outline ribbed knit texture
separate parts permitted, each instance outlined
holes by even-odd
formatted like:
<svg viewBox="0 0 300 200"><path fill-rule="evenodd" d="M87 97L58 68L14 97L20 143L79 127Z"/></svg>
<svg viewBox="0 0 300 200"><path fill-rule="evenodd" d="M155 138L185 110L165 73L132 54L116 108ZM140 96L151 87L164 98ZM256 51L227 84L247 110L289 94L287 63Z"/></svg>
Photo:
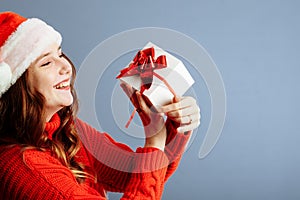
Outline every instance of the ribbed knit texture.
<svg viewBox="0 0 300 200"><path fill-rule="evenodd" d="M85 163L87 173L97 176L97 183L90 179L86 179L85 183L79 184L70 170L64 166L48 151L44 152L36 150L28 150L22 151L21 147L17 145L11 146L0 146L0 199L8 199L12 200L17 199L33 199L37 200L52 199L105 199L105 191L111 191L120 192L124 193L122 200L134 199L132 200L150 199L157 200L161 198L165 182L176 169L185 145L189 137L184 135L176 134L175 128L171 124L167 124L168 135L172 135L172 140L168 141L171 145L167 145L165 153L155 148L139 148L134 153L128 146L116 142L106 133L100 133L90 126L81 120L77 119L75 124L82 142L82 146L76 157L77 161ZM50 121L45 127L48 137L52 139L52 135L59 126L60 122L58 115L54 115Z"/></svg>
<svg viewBox="0 0 300 200"><path fill-rule="evenodd" d="M54 139L53 138L53 135L55 131L59 128L61 121L59 116L56 112L51 119L50 120L50 121L45 123L45 132L50 140Z"/></svg>

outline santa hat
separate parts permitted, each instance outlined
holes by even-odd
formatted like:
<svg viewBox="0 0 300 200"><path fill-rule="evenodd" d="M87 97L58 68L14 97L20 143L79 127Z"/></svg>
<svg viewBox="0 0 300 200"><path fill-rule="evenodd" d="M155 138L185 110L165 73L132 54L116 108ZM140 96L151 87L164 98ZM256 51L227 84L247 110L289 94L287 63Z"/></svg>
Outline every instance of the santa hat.
<svg viewBox="0 0 300 200"><path fill-rule="evenodd" d="M40 57L45 49L55 42L60 45L62 40L61 35L50 26L41 20L36 18L32 18L28 19L21 16L15 13L11 12L4 12L0 14L0 97L9 89L26 70L30 65L34 61L39 57Z"/></svg>

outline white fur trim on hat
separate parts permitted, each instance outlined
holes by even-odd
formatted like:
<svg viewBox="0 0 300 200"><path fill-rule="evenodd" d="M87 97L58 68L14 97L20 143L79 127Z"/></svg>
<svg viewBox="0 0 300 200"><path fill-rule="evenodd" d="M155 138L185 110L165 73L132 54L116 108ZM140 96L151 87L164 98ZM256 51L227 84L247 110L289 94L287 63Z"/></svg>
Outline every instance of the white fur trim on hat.
<svg viewBox="0 0 300 200"><path fill-rule="evenodd" d="M7 79L5 84L5 87L0 84L0 96L9 89L9 87L15 83L19 77L23 74L33 61L40 57L47 47L48 47L54 43L61 44L62 38L60 34L50 26L41 20L35 18L31 18L33 19L28 19L18 26L16 30L6 41L4 45L0 48L1 56L0 60L6 63L10 68L11 74L11 78L7 77ZM9 84L6 82L10 78ZM2 75L0 75L1 79L2 84ZM7 71L7 67L4 67L6 71Z"/></svg>
<svg viewBox="0 0 300 200"><path fill-rule="evenodd" d="M6 90L9 88L12 76L11 70L8 64L4 62L0 62L0 88L2 88ZM2 94L3 93L0 93L0 97Z"/></svg>

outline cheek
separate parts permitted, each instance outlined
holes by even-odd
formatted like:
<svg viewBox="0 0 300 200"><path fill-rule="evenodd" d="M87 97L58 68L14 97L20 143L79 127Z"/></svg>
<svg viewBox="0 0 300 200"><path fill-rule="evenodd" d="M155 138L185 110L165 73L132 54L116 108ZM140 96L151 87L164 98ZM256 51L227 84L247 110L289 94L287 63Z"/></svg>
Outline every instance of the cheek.
<svg viewBox="0 0 300 200"><path fill-rule="evenodd" d="M35 89L36 91L40 93L45 97L47 98L47 94L48 96L51 92L50 87L43 84L39 85L37 85Z"/></svg>
<svg viewBox="0 0 300 200"><path fill-rule="evenodd" d="M33 92L35 91L40 93L46 97L47 94L51 93L51 92L53 88L52 81L53 83L51 76L43 73L35 73L33 72L29 78L30 88Z"/></svg>

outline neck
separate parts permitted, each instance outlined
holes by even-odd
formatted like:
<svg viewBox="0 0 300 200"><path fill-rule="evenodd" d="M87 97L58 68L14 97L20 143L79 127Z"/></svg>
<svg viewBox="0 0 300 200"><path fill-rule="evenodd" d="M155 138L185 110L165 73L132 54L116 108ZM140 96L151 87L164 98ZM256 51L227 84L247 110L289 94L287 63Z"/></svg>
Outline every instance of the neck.
<svg viewBox="0 0 300 200"><path fill-rule="evenodd" d="M46 122L49 122L54 115L62 109L65 107L61 105L59 106L54 107L52 106L47 106L46 104L45 109L46 110L44 110Z"/></svg>

